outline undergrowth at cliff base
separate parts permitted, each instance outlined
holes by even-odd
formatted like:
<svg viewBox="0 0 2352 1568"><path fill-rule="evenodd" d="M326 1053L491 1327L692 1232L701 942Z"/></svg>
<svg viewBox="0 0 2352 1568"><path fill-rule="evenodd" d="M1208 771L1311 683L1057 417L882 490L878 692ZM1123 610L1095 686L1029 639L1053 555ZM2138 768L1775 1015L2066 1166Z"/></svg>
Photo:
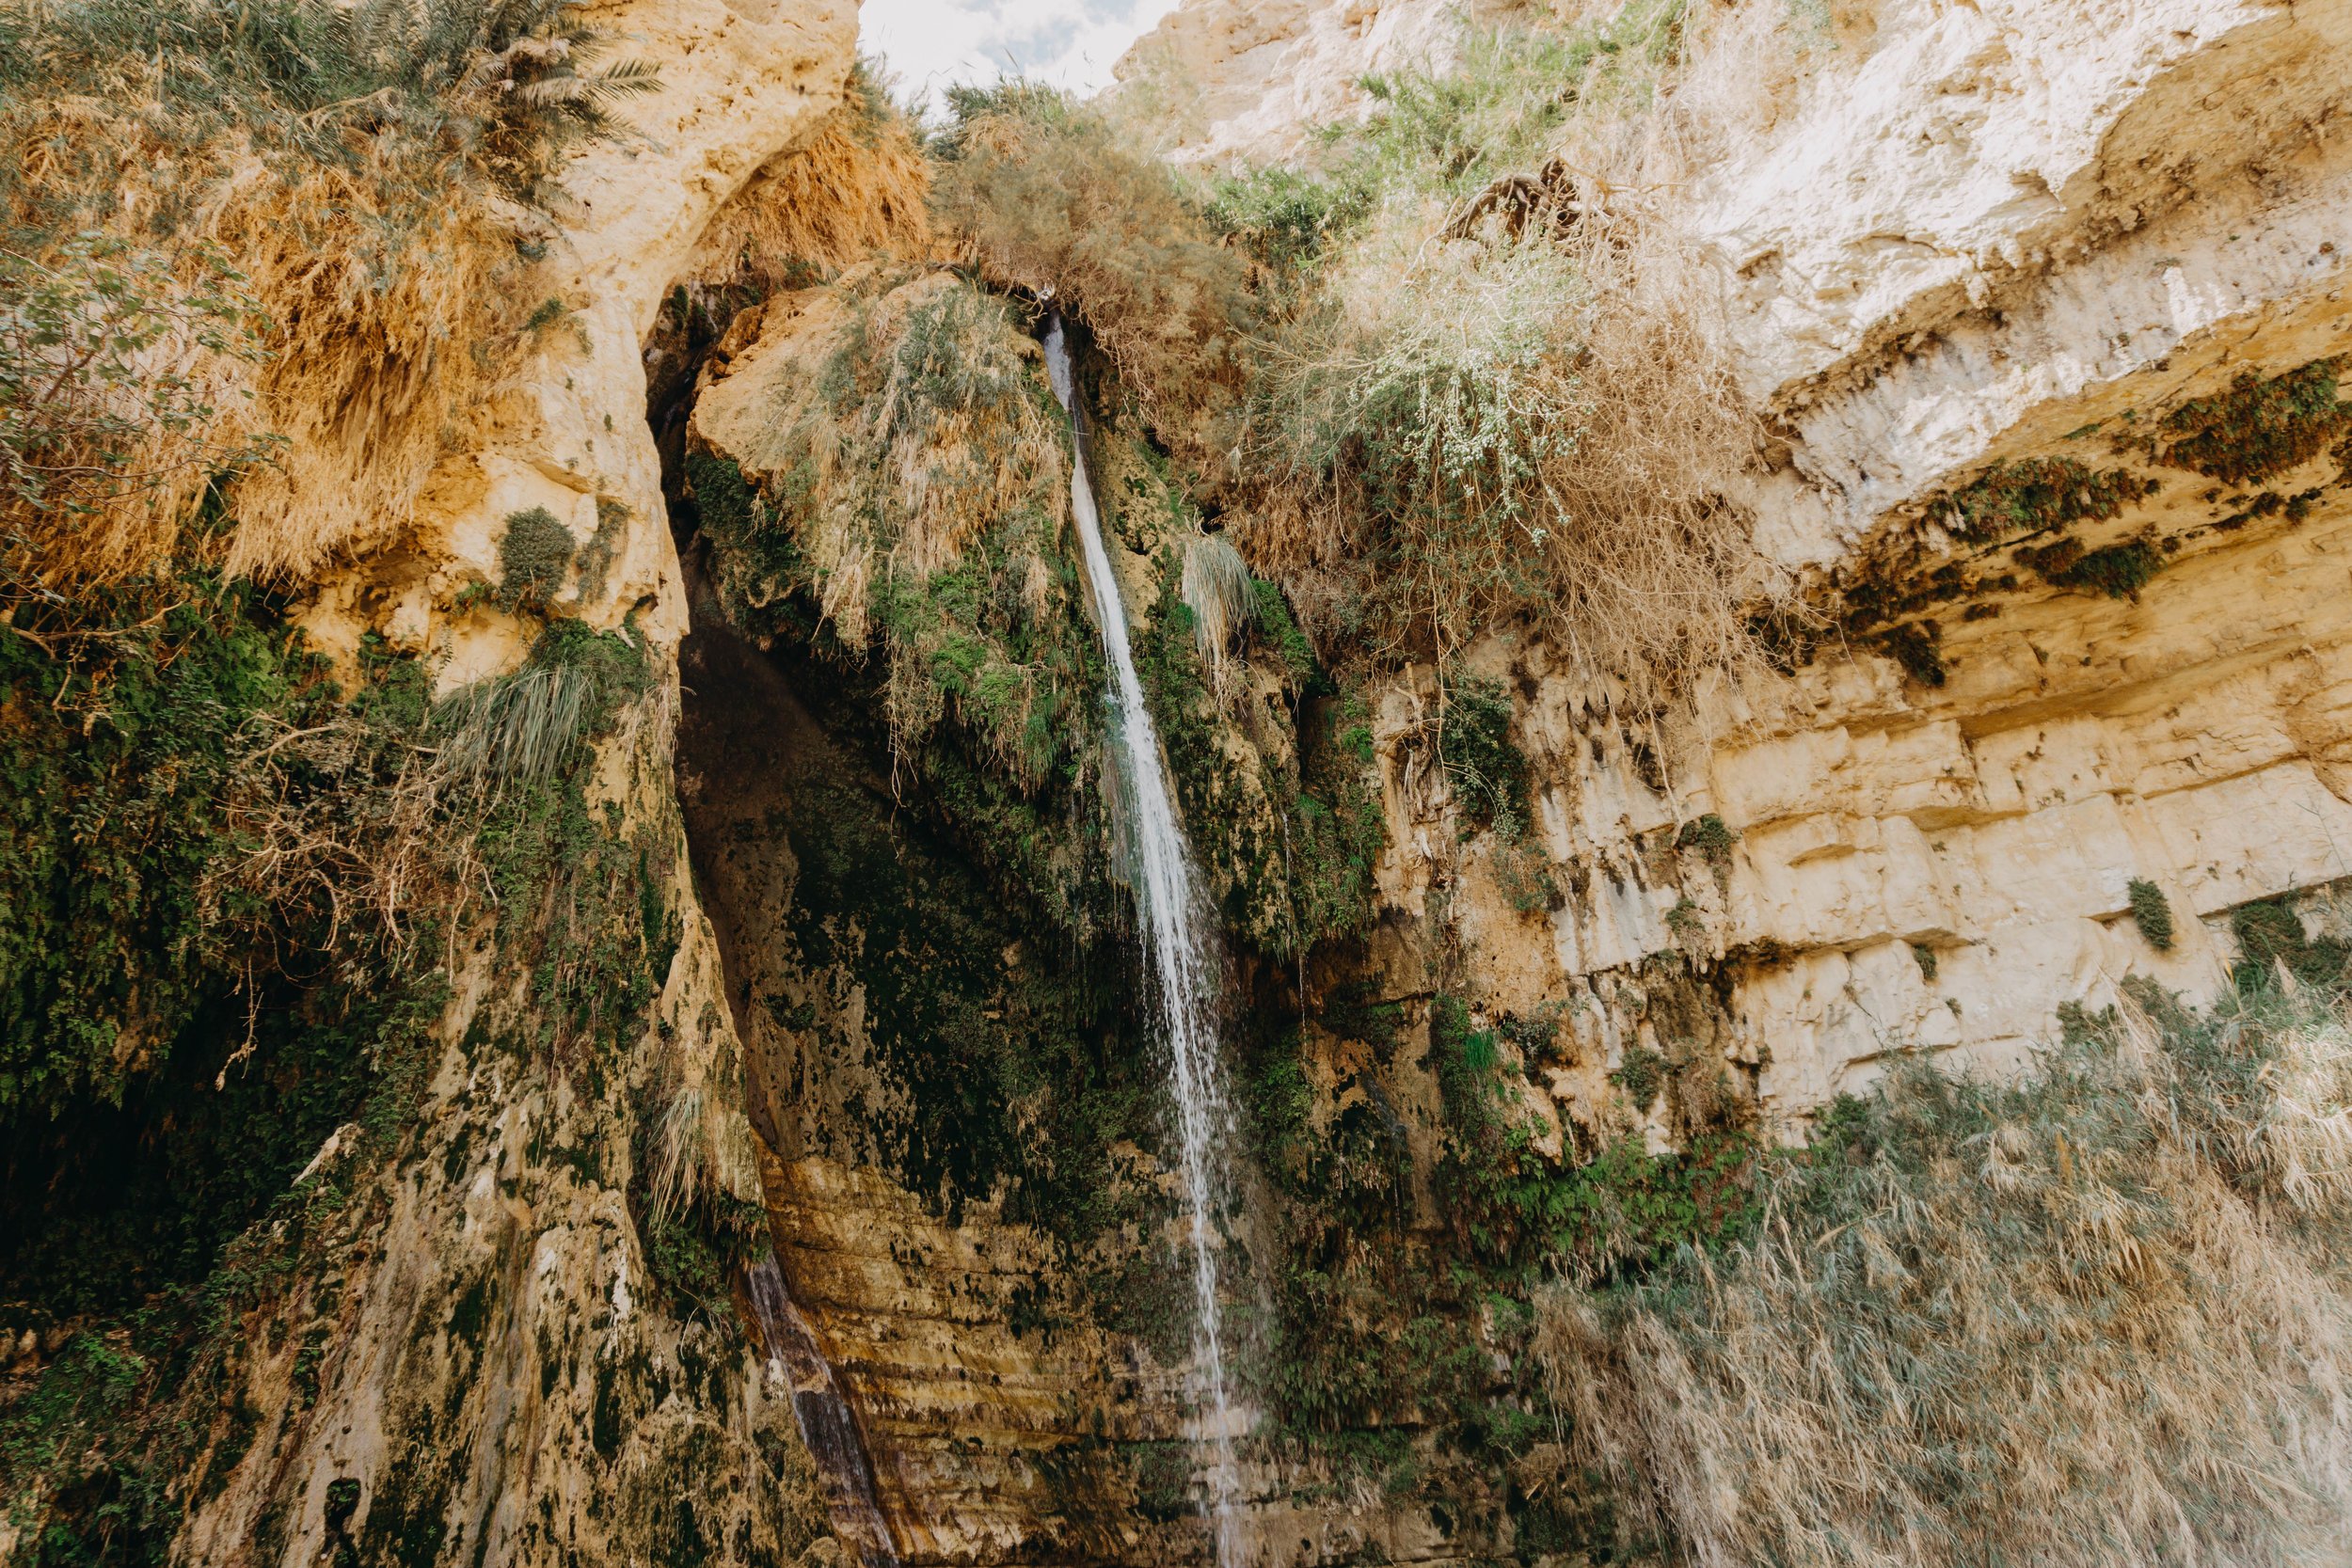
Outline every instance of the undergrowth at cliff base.
<svg viewBox="0 0 2352 1568"><path fill-rule="evenodd" d="M1677 1249L1611 1291L1559 1287L1538 1295L1534 1351L1570 1441L1550 1462L1609 1475L1623 1507L1703 1565L1763 1561L2106 1564L2123 1558L2287 1564L2321 1560L2339 1546L2352 1497L2352 1350L2351 1030L2338 989L2254 983L2250 1000L2195 1015L2143 981L2120 1013L2071 1014L2067 1037L2014 1082L1948 1078L1924 1064L1904 1064L1871 1096L1839 1101L1820 1117L1810 1148L1758 1166L1748 1196L1762 1224L1714 1247ZM2271 923L2298 956L2314 945Z"/></svg>

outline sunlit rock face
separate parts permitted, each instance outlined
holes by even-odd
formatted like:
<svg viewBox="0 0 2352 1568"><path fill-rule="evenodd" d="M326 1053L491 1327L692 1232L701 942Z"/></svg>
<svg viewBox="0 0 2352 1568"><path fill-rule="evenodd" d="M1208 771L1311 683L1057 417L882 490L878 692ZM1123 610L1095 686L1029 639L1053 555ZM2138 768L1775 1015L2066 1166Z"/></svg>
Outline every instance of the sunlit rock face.
<svg viewBox="0 0 2352 1568"><path fill-rule="evenodd" d="M1763 546L1821 606L1777 677L1658 713L1625 711L1541 640L1495 635L1467 657L1512 694L1511 738L1532 764L1529 840L1469 834L1429 741L1435 672L1407 669L1373 694L1386 825L1376 924L1362 943L1295 967L1314 1127L1375 1102L1424 1167L1439 1113L1422 1053L1433 992L1459 991L1479 1022L1557 1014L1554 1048L1526 1064L1534 1148L1558 1159L1625 1109L1628 1065L1654 1058L1661 1091L1632 1113L1662 1147L1740 1098L1786 1132L1911 1046L2005 1067L2136 973L2201 996L2226 983L2236 911L2284 895L2318 935L2352 866L2352 451L2331 365L2352 356L2352 163L2340 126L2352 78L2352 14L2338 6L2037 0L1972 8L1888 0L1843 18L1661 213L1711 261L1736 373L1777 439L1751 502ZM792 1560L821 1529L817 1493L759 1346L648 1310L648 1268L626 1196L658 1060L693 1081L707 1179L769 1213L785 1274L855 1414L899 1554L917 1563L1171 1562L1200 1558L1160 1158L1117 1140L1074 1192L1127 1206L1085 1246L1000 1177L1050 1143L1018 1096L978 1097L973 1070L1049 1012L1093 1061L1155 1072L1102 958L1030 942L970 871L975 847L925 830L844 712L844 674L771 657L697 610L676 778L613 766L600 787L668 847L649 860L681 932L644 1052L596 1099L468 1038L516 984L477 957L437 1026L448 1051L424 1094L423 1151L355 1212L348 1262L301 1302L256 1384L278 1412L189 1523L189 1560L320 1561L343 1543L425 1542L419 1560L686 1560L681 1510L741 1560ZM322 644L348 655L367 631L437 658L445 687L516 667L523 634L464 592L495 575L501 519L544 505L584 544L612 530L612 569L564 611L641 630L666 661L691 626L645 411L644 340L716 213L840 102L855 41L850 6L706 4L615 14L664 87L630 109L647 135L584 155L546 237L580 328L551 335L490 430L455 444L420 504L412 545L327 585L305 614ZM1176 157L1216 165L1297 157L1316 124L1362 112L1362 76L1444 59L1460 34L1454 4L1186 4L1129 58L1123 90L1176 102ZM1395 1503L1305 1459L1245 1477L1266 1561L1459 1561L1494 1556L1493 1516ZM693 441L766 480L767 411L823 368L787 297L730 339L694 415ZM1341 992L1398 1021L1386 1056L1326 1025ZM1442 1224L1425 1178L1400 1199L1424 1233ZM329 1322L348 1345L313 1368L302 1349ZM1152 548L1120 562L1149 596ZM1531 846L1551 888L1529 897Z"/></svg>
<svg viewBox="0 0 2352 1568"><path fill-rule="evenodd" d="M289 1236L272 1236L299 1272L274 1321L252 1321L249 1385L190 1497L180 1557L192 1563L792 1561L828 1531L825 1511L797 1434L789 1390L722 1294L713 1310L681 1312L654 1278L631 1195L664 1133L653 1124L669 1105L696 1187L720 1200L760 1202L759 1165L741 1095L740 1048L722 999L721 961L697 902L661 737L641 725L610 745L590 791L610 832L632 847L658 961L642 1038L610 1057L548 1049L527 977L501 964L496 944L479 925L453 934L451 989L430 1036L406 1154L396 1169L350 1168L352 1137L338 1133L308 1171L347 1193ZM583 548L596 542L607 569L565 588L551 610L603 628L629 624L670 700L647 710L664 727L675 713L675 651L687 625L682 585L648 422L642 348L666 292L691 277L696 245L715 215L770 159L787 154L841 103L856 52L855 8L828 0L625 5L598 11L596 24L660 71L660 89L628 102L634 132L576 157L543 217L519 216L567 310L527 369L475 428L453 433L405 537L328 576L302 610L313 643L346 659L368 633L433 660L444 689L513 671L532 629L480 600L497 576L504 518L545 506Z"/></svg>
<svg viewBox="0 0 2352 1568"><path fill-rule="evenodd" d="M1182 161L1214 165L1288 163L1307 151L1315 127L1359 116L1370 103L1363 78L1383 71L1439 70L1456 53L1464 23L1508 19L1528 9L1517 0L1478 0L1467 6L1445 0L1281 0L1261 5L1243 0L1207 0L1180 6L1132 48L1115 69L1121 91L1149 98L1154 111L1165 114L1174 139L1169 154Z"/></svg>
<svg viewBox="0 0 2352 1568"><path fill-rule="evenodd" d="M1623 714L1541 641L1493 637L1470 660L1516 689L1514 736L1533 762L1538 833L1561 888L1552 908L1525 910L1503 847L1457 837L1442 773L1423 752L1433 673L1402 681L1381 712L1391 838L1382 888L1404 938L1377 960L1398 998L1421 991L1432 945L1458 940L1489 1017L1569 999L1574 1049L1537 1070L1553 1122L1597 1119L1629 1050L1728 1077L1785 1128L1913 1046L2009 1066L2056 1033L2062 1006L2106 1006L2134 973L2202 997L2227 982L2234 910L2290 896L2314 937L2341 922L2328 890L2352 873L2344 559L2352 535L2352 463L2332 366L2352 350L2352 158L2338 134L2352 76L2352 13L2260 3L1829 7L1809 55L1782 91L1737 104L1741 132L1655 209L1714 261L1736 375L1775 424L1774 470L1753 497L1761 545L1830 609L1790 675L1658 715ZM1386 65L1383 41L1437 26L1434 8L1184 6L1128 57L1126 75L1201 83L1198 122L1179 124L1179 156L1251 164L1295 156L1314 119L1357 112L1356 75ZM2157 890L2172 933L2160 949L2133 912L2135 885ZM1673 1136L1672 1096L1651 1110L1652 1136Z"/></svg>

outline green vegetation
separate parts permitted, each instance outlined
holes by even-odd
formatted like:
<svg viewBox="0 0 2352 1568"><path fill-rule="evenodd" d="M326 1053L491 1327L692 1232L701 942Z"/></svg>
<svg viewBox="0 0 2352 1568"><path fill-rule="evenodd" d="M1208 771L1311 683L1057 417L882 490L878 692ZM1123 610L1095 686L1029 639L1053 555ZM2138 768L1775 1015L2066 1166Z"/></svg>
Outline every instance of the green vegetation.
<svg viewBox="0 0 2352 1568"><path fill-rule="evenodd" d="M499 891L498 932L510 960L529 972L541 1042L594 1078L601 1069L580 1045L633 1043L681 931L648 884L667 875L665 839L620 833L584 800L593 746L647 687L641 646L563 621L547 627L528 667L495 689L524 689L562 671L583 695L560 715L564 733L528 740L490 732L547 721L540 708L462 694L436 710L419 666L366 645L358 688L343 691L262 592L189 567L176 578L83 591L69 628L0 640L0 758L16 809L0 821L0 1017L5 1019L6 1198L0 1201L0 1288L14 1324L65 1337L63 1349L0 1410L12 1485L43 1478L37 1562L159 1561L200 1481L237 1457L206 1446L244 1388L243 1319L311 1287L368 1181L413 1134L413 1114L448 986L436 967L465 887L480 877ZM345 1126L340 1159L298 1185L291 1178ZM256 1417L232 1420L249 1442Z"/></svg>
<svg viewBox="0 0 2352 1568"><path fill-rule="evenodd" d="M0 1115L52 1114L85 1096L119 1104L136 1069L159 1066L214 993L287 936L278 920L309 913L308 900L253 896L229 873L266 827L264 814L346 789L387 786L405 758L404 739L422 714L407 667L379 663L371 685L348 704L265 594L202 576L98 592L72 606L81 635L58 628L54 645L19 621L0 635ZM341 725L361 750L349 759L278 748L259 758L280 735Z"/></svg>
<svg viewBox="0 0 2352 1568"><path fill-rule="evenodd" d="M2185 404L2163 419L2155 449L2163 463L2203 474L2226 484L2248 484L2279 475L2315 458L2352 429L2352 402L2339 402L2339 380L2347 361L2336 356L2318 360L2267 380L2249 372L2240 375L2226 392Z"/></svg>
<svg viewBox="0 0 2352 1568"><path fill-rule="evenodd" d="M1483 1264L1529 1276L1556 1270L1591 1280L1645 1269L1680 1246L1738 1236L1756 1217L1746 1187L1761 1146L1744 1129L1725 1129L1702 1135L1682 1154L1651 1155L1635 1136L1619 1138L1583 1164L1557 1165L1534 1151L1528 1118L1516 1113L1518 1094L1500 1060L1497 1031L1474 1028L1459 1000L1440 994L1431 1005L1428 1064L1437 1078L1447 1119L1447 1136L1435 1176L1441 1202L1466 1253ZM1660 1068L1644 1069L1629 1059L1628 1093L1633 1096Z"/></svg>
<svg viewBox="0 0 2352 1568"><path fill-rule="evenodd" d="M1136 640L1138 670L1170 765L1189 839L1222 903L1227 929L1260 952L1294 959L1325 941L1357 934L1372 917L1374 867L1386 836L1361 696L1315 690L1328 685L1288 615L1265 613L1267 583L1250 583L1255 637L1301 694L1295 719L1299 763L1295 769L1269 762L1245 742L1227 740L1224 717L1212 692L1193 610L1178 588L1180 574L1172 555L1163 562L1163 592Z"/></svg>
<svg viewBox="0 0 2352 1568"><path fill-rule="evenodd" d="M548 603L563 589L573 563L576 545L568 529L544 507L534 507L509 515L499 546L501 574L499 588L500 602L509 609L523 608L544 612Z"/></svg>
<svg viewBox="0 0 2352 1568"><path fill-rule="evenodd" d="M1066 425L1005 306L964 283L890 277L866 290L844 286L842 325L824 345L823 368L785 422L775 494L755 496L730 460L699 454L689 463L697 517L713 546L723 596L739 626L818 641L845 664L879 651L887 662L885 703L894 751L913 761L943 723L1027 798L1073 790L1099 736L1099 658L1058 524L1067 503Z"/></svg>
<svg viewBox="0 0 2352 1568"><path fill-rule="evenodd" d="M2019 551L2019 562L2036 571L2054 586L2101 594L2112 598L2135 598L2164 564L2162 553L2147 540L2134 540L2089 551L2074 539L2061 539L2051 545Z"/></svg>
<svg viewBox="0 0 2352 1568"><path fill-rule="evenodd" d="M1701 1560L2095 1564L2189 1551L2266 1565L2303 1561L2332 1548L2346 1502L2339 1452L2351 1378L2339 1346L2352 1309L2352 1209L2334 1128L2352 1098L2352 1047L2334 998L2188 1013L2146 982L2130 983L2134 1006L2153 1027L2088 1018L2023 1081L1944 1077L1922 1062L1900 1065L1883 1088L1825 1111L1807 1151L1756 1164L1746 1202L1772 1220L1709 1251L1662 1255L1646 1275L1600 1291L1562 1287L1540 1299L1534 1344L1570 1444L1548 1459L1559 1480L1597 1469L1634 1527Z"/></svg>
<svg viewBox="0 0 2352 1568"><path fill-rule="evenodd" d="M2144 939L2158 951L2169 951L2173 945L2175 934L2172 913L2168 898L2160 887L2148 879L2135 878L2130 880L2128 888L2129 908L2136 926Z"/></svg>
<svg viewBox="0 0 2352 1568"><path fill-rule="evenodd" d="M1677 832L1675 842L1677 848L1697 850L1712 866L1723 867L1729 863L1738 834L1727 826L1719 814L1708 813L1684 824Z"/></svg>
<svg viewBox="0 0 2352 1568"><path fill-rule="evenodd" d="M2072 458L2036 458L1994 464L1982 477L1929 508L1930 515L1950 520L1956 531L1976 538L1994 541L2017 533L2062 530L2083 522L2110 520L2155 491L2156 484L2126 470L2095 470Z"/></svg>
<svg viewBox="0 0 2352 1568"><path fill-rule="evenodd" d="M1509 691L1499 679L1460 674L1445 680L1438 747L1440 761L1461 801L1466 820L1480 828L1501 823L1525 824L1530 816L1527 759L1509 736L1512 705Z"/></svg>
<svg viewBox="0 0 2352 1568"><path fill-rule="evenodd" d="M2294 984L2334 987L2344 980L2347 962L2352 962L2352 945L2333 936L2310 937L2291 900L2280 898L2247 903L2232 912L2232 931L2239 946L2240 958L2233 970L2236 987L2241 995L2257 996L2280 988L2281 975Z"/></svg>

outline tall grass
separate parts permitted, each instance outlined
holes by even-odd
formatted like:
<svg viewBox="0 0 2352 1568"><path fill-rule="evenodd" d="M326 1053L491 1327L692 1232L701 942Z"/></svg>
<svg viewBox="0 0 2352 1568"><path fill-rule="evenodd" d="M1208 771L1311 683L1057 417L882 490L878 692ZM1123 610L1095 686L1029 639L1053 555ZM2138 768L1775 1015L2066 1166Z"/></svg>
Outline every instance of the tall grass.
<svg viewBox="0 0 2352 1568"><path fill-rule="evenodd" d="M1681 1542L1695 1563L1899 1564L2341 1563L2352 1550L2352 1022L2340 1001L2265 996L2197 1018L2144 985L2121 1016L2085 1022L2025 1080L2000 1085L1906 1067L1880 1093L1830 1109L1808 1155L1768 1169L1756 1191L1766 1217L1754 1241L1715 1259L1692 1254L1643 1285L1611 1296L1560 1290L1544 1305L1538 1345L1578 1462L1606 1470L1639 1520Z"/></svg>

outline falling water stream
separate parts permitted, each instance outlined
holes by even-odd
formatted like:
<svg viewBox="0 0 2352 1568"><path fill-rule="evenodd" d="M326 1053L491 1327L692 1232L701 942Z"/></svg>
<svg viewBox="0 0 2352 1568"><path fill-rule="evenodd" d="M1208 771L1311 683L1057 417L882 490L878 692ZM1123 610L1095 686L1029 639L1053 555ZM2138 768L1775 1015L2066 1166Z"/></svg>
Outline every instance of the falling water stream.
<svg viewBox="0 0 2352 1568"><path fill-rule="evenodd" d="M852 1413L813 1336L790 1300L779 1264L771 1253L749 1269L749 1291L766 1350L771 1378L788 1386L797 1426L813 1459L836 1533L850 1541L863 1568L898 1568L892 1540L879 1505L871 1465Z"/></svg>
<svg viewBox="0 0 2352 1568"><path fill-rule="evenodd" d="M1170 1053L1196 1307L1194 1347L1208 1467L1209 1503L1220 1568L1228 1568L1241 1558L1234 1504L1237 1483L1211 1218L1219 1105L1216 1077L1219 978L1186 844L1173 809L1165 766L1132 653L1119 586L1105 549L1085 460L1084 422L1059 313L1051 318L1044 344L1051 384L1073 428L1073 506L1112 678L1107 697L1126 789L1136 864L1133 888L1160 1025Z"/></svg>

